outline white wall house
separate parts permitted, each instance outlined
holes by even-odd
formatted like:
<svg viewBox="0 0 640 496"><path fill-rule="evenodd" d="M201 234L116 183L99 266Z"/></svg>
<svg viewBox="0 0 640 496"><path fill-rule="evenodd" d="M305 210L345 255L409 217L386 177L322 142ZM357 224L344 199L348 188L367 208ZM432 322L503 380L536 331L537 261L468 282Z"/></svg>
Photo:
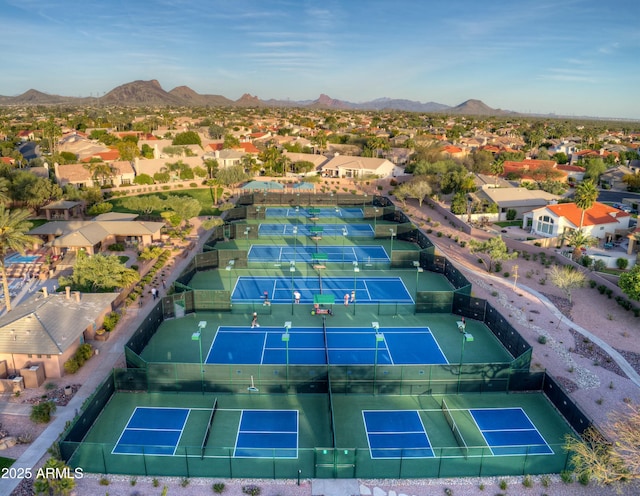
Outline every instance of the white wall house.
<svg viewBox="0 0 640 496"><path fill-rule="evenodd" d="M321 168L322 174L328 177L344 177L348 178L365 177L369 175L375 175L381 178L392 177L395 166L392 162L386 159L365 157L336 155L324 164Z"/></svg>
<svg viewBox="0 0 640 496"><path fill-rule="evenodd" d="M559 237L570 231L580 229L582 211L573 203L561 203L563 204L550 205L532 210L524 215L523 228L526 228L528 220L532 222L531 233L546 237ZM601 203L595 202L591 208L585 211L582 227L586 234L604 241L613 239L616 235L620 236L629 229L630 214Z"/></svg>

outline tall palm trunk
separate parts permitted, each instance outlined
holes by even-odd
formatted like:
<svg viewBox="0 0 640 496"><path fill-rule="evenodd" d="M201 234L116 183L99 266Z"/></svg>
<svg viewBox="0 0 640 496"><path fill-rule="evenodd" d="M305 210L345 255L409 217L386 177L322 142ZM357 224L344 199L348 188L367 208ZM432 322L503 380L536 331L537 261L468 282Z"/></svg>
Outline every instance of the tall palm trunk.
<svg viewBox="0 0 640 496"><path fill-rule="evenodd" d="M11 299L9 287L8 280L6 272L6 268L3 261L0 264L0 272L2 280L3 291L4 295L6 308L6 312L11 312Z"/></svg>

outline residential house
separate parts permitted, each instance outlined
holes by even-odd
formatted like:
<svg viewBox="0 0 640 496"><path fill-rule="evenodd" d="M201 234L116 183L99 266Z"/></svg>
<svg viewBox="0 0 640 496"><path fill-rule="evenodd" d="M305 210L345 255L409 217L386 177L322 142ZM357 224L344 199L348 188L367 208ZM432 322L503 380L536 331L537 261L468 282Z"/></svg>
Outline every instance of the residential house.
<svg viewBox="0 0 640 496"><path fill-rule="evenodd" d="M80 345L95 337L95 331L100 328L105 316L113 310L113 302L119 294L115 293L81 294L77 292L73 295L69 290L61 294L48 294L45 289L44 293L37 293L8 313L0 317L0 361L5 360L8 368L14 375L18 375L23 368L42 367L46 378L61 378L64 374L64 363L72 357Z"/></svg>
<svg viewBox="0 0 640 496"><path fill-rule="evenodd" d="M80 162L85 160L89 160L93 157L99 157L101 153L106 153L113 157L112 160L118 159L120 153L115 149L110 148L101 143L96 140L91 140L84 136L74 132L63 137L58 144L58 152L64 152L71 153L76 156L76 159Z"/></svg>
<svg viewBox="0 0 640 496"><path fill-rule="evenodd" d="M329 177L337 177L354 178L370 176L374 175L383 178L391 177L394 173L396 166L390 161L386 159L365 157L336 155L321 166L322 175Z"/></svg>
<svg viewBox="0 0 640 496"><path fill-rule="evenodd" d="M560 164L556 166L557 170L561 171L565 175L567 182L572 183L576 183L580 182L584 179L584 175L586 171L584 167L573 165L564 164Z"/></svg>
<svg viewBox="0 0 640 496"><path fill-rule="evenodd" d="M89 254L94 254L107 250L108 246L115 243L122 243L140 248L144 247L161 240L161 229L166 225L162 222L149 222L133 220L126 216L113 215L105 217L100 217L96 220L86 220L52 221L32 229L27 233L40 238L42 244L50 244L54 255L63 255L69 251L76 252L82 250Z"/></svg>
<svg viewBox="0 0 640 496"><path fill-rule="evenodd" d="M546 237L561 237L571 231L580 229L582 214L582 210L573 203L564 203L537 208L527 213L523 216L523 228L527 227L527 223L531 223L531 233ZM628 235L630 214L596 201L592 207L584 212L582 228L587 235L605 241L609 241Z"/></svg>
<svg viewBox="0 0 640 496"><path fill-rule="evenodd" d="M525 159L521 161L504 161L503 165L504 169L502 176L508 178L512 178L538 180L553 179L566 180L566 173L558 170L556 162L553 160Z"/></svg>
<svg viewBox="0 0 640 496"><path fill-rule="evenodd" d="M222 149L220 150L216 150L211 153L205 154L204 159L215 159L218 163L219 168L223 169L242 164L242 158L247 154L243 151L232 149Z"/></svg>
<svg viewBox="0 0 640 496"><path fill-rule="evenodd" d="M95 175L91 169L93 164L66 164L62 165L54 163L54 172L56 180L61 187L70 184L78 188L82 187L101 186L107 184L112 184L118 186L132 184L136 175L134 169L129 161L116 161L108 164L111 171L109 175Z"/></svg>
<svg viewBox="0 0 640 496"><path fill-rule="evenodd" d="M631 160L628 166L624 165L619 165L607 170L605 173L600 176L600 184L603 185L609 186L610 188L626 190L627 186L628 185L621 180L627 175L640 174L640 161L636 160Z"/></svg>
<svg viewBox="0 0 640 496"><path fill-rule="evenodd" d="M321 169L322 165L326 163L329 160L326 156L317 154L303 153L290 152L284 151L282 154L290 160L292 164L303 161L310 162L315 166L314 170L309 172L308 175L315 175Z"/></svg>
<svg viewBox="0 0 640 496"><path fill-rule="evenodd" d="M69 220L72 218L82 218L83 207L84 207L83 203L74 201L61 200L59 201L53 202L40 208L40 210L45 212L46 217L48 221L55 220Z"/></svg>
<svg viewBox="0 0 640 496"><path fill-rule="evenodd" d="M167 167L167 163L174 163L180 161L193 169L195 166L204 167L203 158L199 156L193 157L184 157L173 160L164 157L155 159L135 158L134 161L133 167L137 175L146 174L153 177L154 174L160 172L168 172ZM171 180L176 181L180 180L177 173L173 173L171 179Z"/></svg>
<svg viewBox="0 0 640 496"><path fill-rule="evenodd" d="M562 197L540 190L532 190L518 187L496 188L491 185L486 185L482 189L476 192L476 196L480 199L486 198L491 202L497 204L499 209L499 221L507 220L507 214L510 209L516 212L515 219L520 219L526 213L533 209L555 203Z"/></svg>

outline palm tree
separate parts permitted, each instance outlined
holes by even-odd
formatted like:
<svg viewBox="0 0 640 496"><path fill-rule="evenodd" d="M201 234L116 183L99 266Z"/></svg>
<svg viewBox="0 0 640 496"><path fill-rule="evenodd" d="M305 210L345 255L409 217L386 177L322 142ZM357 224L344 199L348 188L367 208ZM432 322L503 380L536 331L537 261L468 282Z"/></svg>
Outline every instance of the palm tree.
<svg viewBox="0 0 640 496"><path fill-rule="evenodd" d="M0 205L0 272L2 279L3 290L7 312L11 311L11 306L10 295L4 259L10 252L16 251L23 255L27 248L34 243L37 242L37 238L26 234L32 225L27 219L30 215L30 211L23 209L18 209L11 211L7 210L4 205Z"/></svg>
<svg viewBox="0 0 640 496"><path fill-rule="evenodd" d="M582 230L585 212L593 206L598 196L598 191L593 181L584 181L576 188L575 195L575 205L582 210L579 229Z"/></svg>
<svg viewBox="0 0 640 496"><path fill-rule="evenodd" d="M566 240L568 246L573 246L574 248L572 255L573 261L578 261L582 256L582 249L587 247L596 245L599 241L597 239L589 235L584 231L584 230L581 229L577 230L573 230L567 235Z"/></svg>
<svg viewBox="0 0 640 496"><path fill-rule="evenodd" d="M495 178L494 187L497 187L497 184L499 175L503 174L504 172L504 159L501 157L497 157L493 162L491 165L491 171L493 175L494 173Z"/></svg>
<svg viewBox="0 0 640 496"><path fill-rule="evenodd" d="M11 202L11 198L9 194L9 187L10 185L9 180L3 177L0 177L0 204L7 204Z"/></svg>

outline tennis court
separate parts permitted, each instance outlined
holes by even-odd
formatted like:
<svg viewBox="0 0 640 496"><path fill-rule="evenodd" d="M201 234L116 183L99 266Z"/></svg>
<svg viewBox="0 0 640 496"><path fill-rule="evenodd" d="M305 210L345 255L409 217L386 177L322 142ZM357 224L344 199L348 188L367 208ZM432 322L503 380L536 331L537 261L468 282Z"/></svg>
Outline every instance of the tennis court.
<svg viewBox="0 0 640 496"><path fill-rule="evenodd" d="M204 363L217 364L326 365L328 360L330 365L375 365L445 364L449 363L436 340L428 328L384 328L376 332L373 328L345 327L327 327L326 339L322 328L306 327L294 327L285 332L283 328L266 328L248 329L244 327L219 327Z"/></svg>
<svg viewBox="0 0 640 496"><path fill-rule="evenodd" d="M321 246L317 247L313 246L300 246L292 247L288 246L266 245L251 245L248 254L248 262L288 262L292 261L311 262L317 259L319 255L323 257L323 262L351 262L356 261L364 263L383 262L390 262L389 256L384 248L378 245L370 246Z"/></svg>
<svg viewBox="0 0 640 496"><path fill-rule="evenodd" d="M145 453L149 454L170 456L174 455L190 413L190 408L156 408L136 407L113 449L112 454L125 454L132 455Z"/></svg>
<svg viewBox="0 0 640 496"><path fill-rule="evenodd" d="M470 413L483 436L493 455L497 456L516 455L537 455L554 454L552 450L522 408L494 408L492 409L471 409Z"/></svg>
<svg viewBox="0 0 640 496"><path fill-rule="evenodd" d="M374 228L369 224L278 224L273 224L265 223L258 226L258 235L262 237L273 236L280 236L289 237L297 235L304 236L315 236L319 234L324 236L337 237L347 236L348 237L374 237Z"/></svg>
<svg viewBox="0 0 640 496"><path fill-rule="evenodd" d="M266 293L271 304L280 304L291 303L294 289L301 293L300 303L311 304L315 294L333 295L337 302L342 300L345 295L355 291L355 301L359 304L395 303L412 305L414 301L401 277L362 277L358 278L342 277L298 277L294 278L255 276L240 276L233 289L231 299L232 303L252 302L264 297Z"/></svg>
<svg viewBox="0 0 640 496"><path fill-rule="evenodd" d="M363 209L359 208L343 208L339 207L331 208L314 208L292 207L267 207L264 215L268 218L293 218L297 217L314 218L318 218L339 217L349 219L360 219L364 217Z"/></svg>
<svg viewBox="0 0 640 496"><path fill-rule="evenodd" d="M381 410L369 411L363 410L362 412L371 458L431 458L435 456L423 423L417 411L399 411Z"/></svg>
<svg viewBox="0 0 640 496"><path fill-rule="evenodd" d="M252 458L298 458L298 410L242 410L233 457Z"/></svg>

